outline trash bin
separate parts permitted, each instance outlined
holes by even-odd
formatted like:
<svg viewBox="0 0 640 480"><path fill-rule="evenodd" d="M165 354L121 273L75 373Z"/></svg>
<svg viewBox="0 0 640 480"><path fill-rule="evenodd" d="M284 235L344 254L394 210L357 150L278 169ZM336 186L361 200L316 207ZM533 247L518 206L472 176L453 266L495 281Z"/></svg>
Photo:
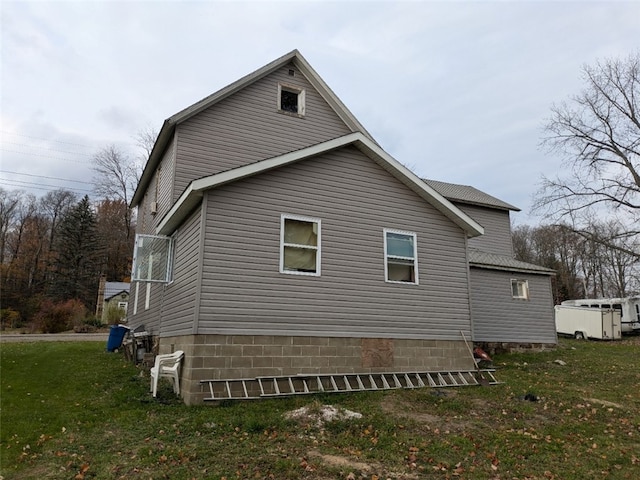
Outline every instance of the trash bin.
<svg viewBox="0 0 640 480"><path fill-rule="evenodd" d="M129 328L123 325L111 325L109 337L107 343L107 351L112 352L119 348L122 344L125 335L129 330Z"/></svg>

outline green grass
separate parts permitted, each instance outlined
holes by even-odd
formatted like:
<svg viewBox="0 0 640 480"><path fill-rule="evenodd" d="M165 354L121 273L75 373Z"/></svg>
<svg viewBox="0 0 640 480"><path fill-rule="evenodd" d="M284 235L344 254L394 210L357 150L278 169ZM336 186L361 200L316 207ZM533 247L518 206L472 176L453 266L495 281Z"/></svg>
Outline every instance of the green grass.
<svg viewBox="0 0 640 480"><path fill-rule="evenodd" d="M116 354L106 353L102 342L60 343L9 343L1 345L0 382L0 479L314 479L352 478L385 479L451 478L474 479L640 479L640 338L612 343L563 340L559 348L550 352L501 355L494 359L502 385L451 389L426 389L289 398L188 407L175 398L168 383L163 383L156 400L148 392L148 375ZM362 413L361 419L336 421L318 427L313 421L288 421L282 414L308 404L314 411L325 403ZM524 400L526 393L539 397L539 401Z"/></svg>

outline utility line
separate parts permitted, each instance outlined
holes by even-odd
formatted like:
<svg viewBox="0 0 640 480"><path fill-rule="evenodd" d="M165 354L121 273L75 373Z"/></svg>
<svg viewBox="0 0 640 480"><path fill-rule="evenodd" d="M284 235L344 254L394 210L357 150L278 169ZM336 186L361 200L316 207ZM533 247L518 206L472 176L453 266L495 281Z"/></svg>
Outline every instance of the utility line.
<svg viewBox="0 0 640 480"><path fill-rule="evenodd" d="M33 182L29 182L17 180L10 180L0 179L0 183L9 186L19 187L24 188L46 190L50 191L52 189L67 189L63 186L47 184ZM81 192L92 193L94 192L92 190L73 188L75 189L68 189L70 190Z"/></svg>
<svg viewBox="0 0 640 480"><path fill-rule="evenodd" d="M56 180L68 182L80 183L90 185L94 184L91 182L62 178L47 176L39 175L9 171L0 170L0 173L19 175L33 177L42 178L50 180Z"/></svg>
<svg viewBox="0 0 640 480"><path fill-rule="evenodd" d="M49 155L40 153L24 152L9 150L2 148L0 148L3 151L9 153L13 153L22 155L35 156L47 158L61 161L65 161L82 164L90 163L86 160L73 160L69 158L56 158Z"/></svg>

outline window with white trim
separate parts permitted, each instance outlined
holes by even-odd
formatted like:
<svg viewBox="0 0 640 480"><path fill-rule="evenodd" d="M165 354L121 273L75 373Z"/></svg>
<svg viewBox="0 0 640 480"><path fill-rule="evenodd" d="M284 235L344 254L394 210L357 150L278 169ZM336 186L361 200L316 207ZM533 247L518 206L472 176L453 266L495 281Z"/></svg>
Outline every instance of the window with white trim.
<svg viewBox="0 0 640 480"><path fill-rule="evenodd" d="M138 306L139 294L140 283L136 281L135 286L134 302L133 309L133 315L136 315L138 310Z"/></svg>
<svg viewBox="0 0 640 480"><path fill-rule="evenodd" d="M417 238L416 233L394 230L384 229L385 274L385 281L390 282L399 283L418 284Z"/></svg>
<svg viewBox="0 0 640 480"><path fill-rule="evenodd" d="M514 299L518 299L529 300L529 292L528 281L526 280L512 279L511 282L512 296Z"/></svg>
<svg viewBox="0 0 640 480"><path fill-rule="evenodd" d="M281 218L280 266L280 273L320 276L321 243L321 223L319 219L283 214Z"/></svg>
<svg viewBox="0 0 640 480"><path fill-rule="evenodd" d="M173 238L164 236L137 234L135 240L135 245L131 281L168 283L171 279L172 275L173 255Z"/></svg>
<svg viewBox="0 0 640 480"><path fill-rule="evenodd" d="M278 111L299 116L305 116L305 90L291 85L283 84L278 84L278 97L277 101Z"/></svg>

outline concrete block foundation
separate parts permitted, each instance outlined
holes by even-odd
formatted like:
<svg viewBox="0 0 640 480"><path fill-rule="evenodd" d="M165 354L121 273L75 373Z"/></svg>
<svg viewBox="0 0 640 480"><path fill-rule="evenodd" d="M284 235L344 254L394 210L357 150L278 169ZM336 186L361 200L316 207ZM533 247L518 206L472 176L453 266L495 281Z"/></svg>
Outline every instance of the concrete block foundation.
<svg viewBox="0 0 640 480"><path fill-rule="evenodd" d="M181 395L187 405L201 404L206 395L199 381L211 379L233 379L306 374L372 373L393 372L471 370L475 367L464 341L448 340L379 339L361 338L269 336L257 335L186 335L173 337L160 338L158 354L169 353L182 349L185 353L181 374Z"/></svg>

